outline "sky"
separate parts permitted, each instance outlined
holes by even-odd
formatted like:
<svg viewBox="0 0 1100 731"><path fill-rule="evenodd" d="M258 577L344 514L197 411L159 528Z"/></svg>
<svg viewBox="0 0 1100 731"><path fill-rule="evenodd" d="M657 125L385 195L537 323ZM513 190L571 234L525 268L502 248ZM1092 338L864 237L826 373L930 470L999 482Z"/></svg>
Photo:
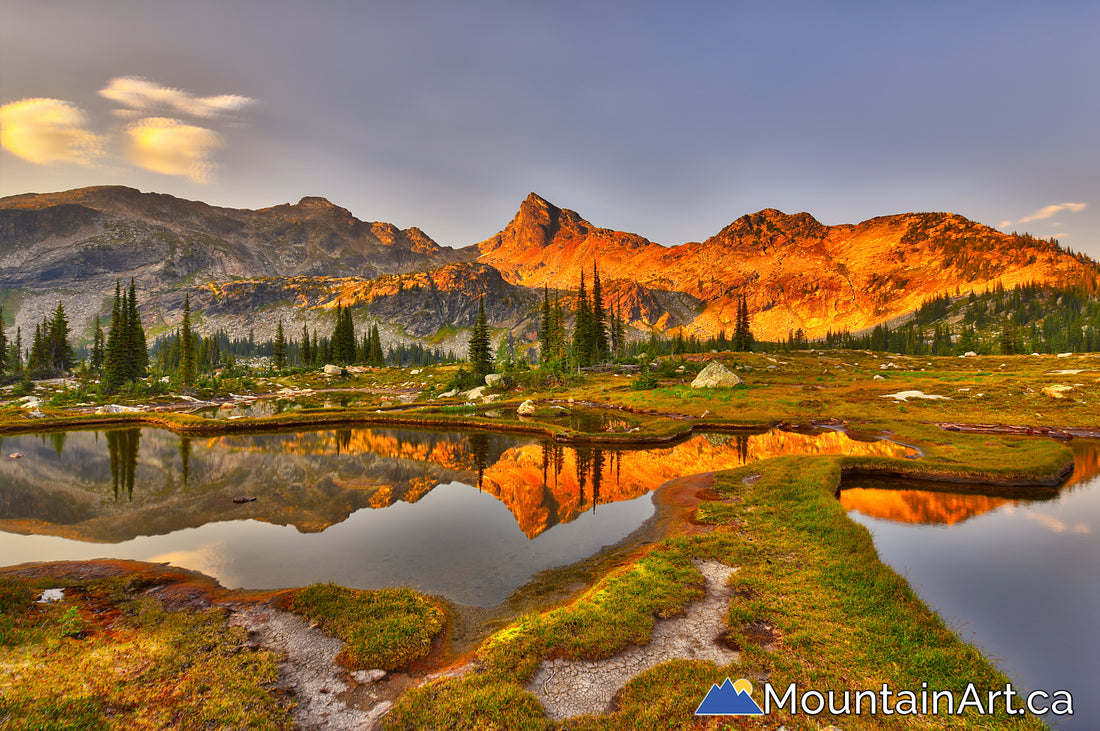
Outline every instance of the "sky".
<svg viewBox="0 0 1100 731"><path fill-rule="evenodd" d="M742 215L766 208L809 213L825 224L854 223L876 216L913 211L950 211L1007 231L1026 231L1100 259L1100 4L1093 2L691 2L524 2L520 0L361 2L0 0L0 196L114 183L229 207L260 208L321 195L364 219L418 227L443 245L464 246L490 237L508 223L529 191L577 212L597 226L629 231L666 245L705 239Z"/></svg>

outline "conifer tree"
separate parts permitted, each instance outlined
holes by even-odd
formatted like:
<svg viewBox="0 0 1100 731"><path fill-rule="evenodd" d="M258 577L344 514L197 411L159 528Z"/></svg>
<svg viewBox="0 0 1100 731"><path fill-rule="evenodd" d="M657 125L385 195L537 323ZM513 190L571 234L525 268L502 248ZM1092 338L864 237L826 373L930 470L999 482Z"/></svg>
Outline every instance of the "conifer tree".
<svg viewBox="0 0 1100 731"><path fill-rule="evenodd" d="M137 380L146 376L148 365L148 350L145 334L137 308L137 301L134 280L132 276L128 294L126 310L126 327L125 344L129 366L128 380Z"/></svg>
<svg viewBox="0 0 1100 731"><path fill-rule="evenodd" d="M591 364L592 360L594 341L594 327L592 321L591 307L586 293L584 272L582 268L577 300L573 340L574 356L579 366L586 366Z"/></svg>
<svg viewBox="0 0 1100 731"><path fill-rule="evenodd" d="M356 346L353 320L350 309L342 305L338 305L336 322L330 342L332 360L341 364L354 363L356 356Z"/></svg>
<svg viewBox="0 0 1100 731"><path fill-rule="evenodd" d="M307 367L312 364L312 355L310 345L309 333L307 326L303 323L300 351L300 355L303 367Z"/></svg>
<svg viewBox="0 0 1100 731"><path fill-rule="evenodd" d="M42 328L40 324L36 324L35 331L28 361L28 370L32 372L44 368L46 363L46 353L45 342L42 333Z"/></svg>
<svg viewBox="0 0 1100 731"><path fill-rule="evenodd" d="M21 326L17 326L16 339L11 347L7 361L12 374L15 375L23 375L23 344L21 332Z"/></svg>
<svg viewBox="0 0 1100 731"><path fill-rule="evenodd" d="M382 367L386 365L383 351L380 340L380 334L377 324L374 324L370 330L369 335L369 345L366 359L369 364L373 366Z"/></svg>
<svg viewBox="0 0 1100 731"><path fill-rule="evenodd" d="M180 377L181 385L184 390L190 389L194 383L195 369L195 357L193 337L190 320L190 310L189 295L185 295L183 315L179 336L180 350Z"/></svg>
<svg viewBox="0 0 1100 731"><path fill-rule="evenodd" d="M479 300L479 309L469 343L469 359L473 366L474 373L479 376L484 376L492 371L492 356L490 350L490 339L483 299L482 296Z"/></svg>
<svg viewBox="0 0 1100 731"><path fill-rule="evenodd" d="M540 320L538 334L540 363L545 364L551 361L554 356L552 345L552 311L548 291L548 287L544 284L544 297L540 312Z"/></svg>
<svg viewBox="0 0 1100 731"><path fill-rule="evenodd" d="M3 322L3 309L0 305L0 377L8 370L8 343L6 335L4 331Z"/></svg>
<svg viewBox="0 0 1100 731"><path fill-rule="evenodd" d="M606 324L606 317L603 305L602 289L597 266L593 261L593 278L591 326L593 331L592 342L592 361L605 361L610 354Z"/></svg>
<svg viewBox="0 0 1100 731"><path fill-rule="evenodd" d="M273 348L273 358L276 370L282 370L286 364L286 340L284 332L282 319L280 319L277 324Z"/></svg>
<svg viewBox="0 0 1100 731"><path fill-rule="evenodd" d="M93 329L93 344L89 366L92 372L98 374L102 373L104 362L104 336L99 315L97 312Z"/></svg>
<svg viewBox="0 0 1100 731"><path fill-rule="evenodd" d="M114 391L129 379L129 372L124 362L124 347L123 338L121 293L120 282L116 279L116 289L110 326L108 332L104 358L104 386L108 392Z"/></svg>

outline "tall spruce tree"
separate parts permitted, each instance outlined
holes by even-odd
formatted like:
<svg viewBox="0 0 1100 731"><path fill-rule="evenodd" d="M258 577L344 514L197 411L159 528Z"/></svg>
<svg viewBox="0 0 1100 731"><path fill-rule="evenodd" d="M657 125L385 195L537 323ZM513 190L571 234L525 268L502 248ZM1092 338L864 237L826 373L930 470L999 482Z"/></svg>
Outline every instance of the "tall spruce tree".
<svg viewBox="0 0 1100 731"><path fill-rule="evenodd" d="M300 348L300 355L303 367L309 367L312 363L312 355L310 345L309 333L307 326L303 324L302 334Z"/></svg>
<svg viewBox="0 0 1100 731"><path fill-rule="evenodd" d="M593 261L592 317L591 315L593 336L592 349L592 361L603 361L608 359L610 355L606 322L606 316L603 304L603 294L597 266Z"/></svg>
<svg viewBox="0 0 1100 731"><path fill-rule="evenodd" d="M286 364L286 354L287 346L282 319L280 319L277 324L273 347L273 359L276 370L282 370Z"/></svg>
<svg viewBox="0 0 1100 731"><path fill-rule="evenodd" d="M103 382L107 391L112 392L116 390L128 379L128 370L123 362L124 357L121 312L121 295L120 282L116 279L116 288L110 324L105 348Z"/></svg>
<svg viewBox="0 0 1100 731"><path fill-rule="evenodd" d="M0 376L2 376L8 371L8 343L3 324L3 309L0 305Z"/></svg>
<svg viewBox="0 0 1100 731"><path fill-rule="evenodd" d="M585 285L584 272L582 268L576 306L573 340L574 357L579 366L591 366L594 346L594 328L592 320L592 312Z"/></svg>
<svg viewBox="0 0 1100 731"><path fill-rule="evenodd" d="M93 373L102 375L104 361L104 335L99 314L97 313L95 319L93 330L93 343L89 367Z"/></svg>
<svg viewBox="0 0 1100 731"><path fill-rule="evenodd" d="M539 348L539 355L540 363L545 364L550 362L554 356L552 345L552 312L548 290L548 286L544 285L544 297L540 312L540 320L538 332Z"/></svg>
<svg viewBox="0 0 1100 731"><path fill-rule="evenodd" d="M337 311L337 317L330 343L332 360L341 364L346 364L354 362L356 358L356 345L354 327L350 308L339 305Z"/></svg>
<svg viewBox="0 0 1100 731"><path fill-rule="evenodd" d="M490 349L490 338L484 306L483 296L479 300L479 307L474 326L469 343L469 359L473 366L474 373L479 376L484 376L492 371L492 357Z"/></svg>
<svg viewBox="0 0 1100 731"><path fill-rule="evenodd" d="M190 319L189 293L185 298L182 321L179 332L180 354L180 377L181 387L185 390L189 389L194 385L195 371L195 354L193 336Z"/></svg>
<svg viewBox="0 0 1100 731"><path fill-rule="evenodd" d="M377 323L371 327L368 338L369 342L367 355L366 359L369 365L380 367L385 367L385 357L380 340L380 334Z"/></svg>
<svg viewBox="0 0 1100 731"><path fill-rule="evenodd" d="M126 304L126 331L125 344L129 369L128 380L137 380L142 378L147 374L148 364L148 349L145 334L138 311L135 284L132 276Z"/></svg>
<svg viewBox="0 0 1100 731"><path fill-rule="evenodd" d="M59 301L56 309L44 328L44 332L46 351L46 367L56 373L60 373L71 370L76 360L75 352L70 344L68 339L70 328L62 303Z"/></svg>

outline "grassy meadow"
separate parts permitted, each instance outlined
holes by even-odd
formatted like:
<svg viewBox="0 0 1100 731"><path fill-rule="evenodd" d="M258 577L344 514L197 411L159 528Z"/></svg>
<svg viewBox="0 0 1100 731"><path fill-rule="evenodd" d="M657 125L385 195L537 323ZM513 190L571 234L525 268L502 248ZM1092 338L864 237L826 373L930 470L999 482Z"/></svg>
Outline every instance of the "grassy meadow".
<svg viewBox="0 0 1100 731"><path fill-rule="evenodd" d="M845 472L896 474L961 482L1049 485L1073 463L1068 447L1049 437L945 430L940 424L1029 426L1100 432L1100 355L1046 356L910 357L860 351L716 354L746 382L734 388L699 390L688 387L706 356L659 365L654 388L639 388L639 375L589 375L569 385L544 386L523 370L512 374L484 400L443 394L458 367L367 369L334 378L317 373L257 375L233 395L286 402L286 408L270 416L226 419L180 410L187 402L166 394L153 403L165 410L101 415L66 398L67 384L40 385L35 391L42 417L29 418L24 402L0 396L0 432L34 431L100 424L148 424L184 432L299 428L343 424L444 425L545 433L559 440L657 441L677 438L698 427L729 429L828 422L869 438L884 436L922 451L919 459L828 456L779 457L718 474L693 511L654 543L636 546L599 566L586 589L561 603L528 611L487 637L470 655L450 658L437 641L448 633L447 602L403 590L364 593L324 584L291 592L278 601L346 642L342 661L348 668L439 669L454 661L470 663L465 673L437 678L403 694L385 720L386 728L554 729L526 685L544 658L601 659L647 640L658 619L674 616L703 594L703 580L690 559L715 559L735 568L725 641L742 652L739 664L723 667L687 659L666 663L635 677L616 697L613 713L567 721L568 729L765 728L812 729L834 723L843 728L1043 728L1034 718L810 716L781 713L760 719L697 720L692 714L711 684L728 677L838 691L880 687L953 689L1002 687L1007 680L978 650L960 641L895 572L878 560L869 532L849 519L833 494ZM63 601L43 606L33 599L58 581L7 576L0 583L0 726L5 728L288 727L288 703L272 694L276 659L225 626L222 610L172 611L136 591L144 585L120 578L81 582ZM628 432L585 432L559 414L581 403L617 408L630 416ZM518 417L515 408L529 398L539 405L533 417ZM944 398L889 398L907 390Z"/></svg>

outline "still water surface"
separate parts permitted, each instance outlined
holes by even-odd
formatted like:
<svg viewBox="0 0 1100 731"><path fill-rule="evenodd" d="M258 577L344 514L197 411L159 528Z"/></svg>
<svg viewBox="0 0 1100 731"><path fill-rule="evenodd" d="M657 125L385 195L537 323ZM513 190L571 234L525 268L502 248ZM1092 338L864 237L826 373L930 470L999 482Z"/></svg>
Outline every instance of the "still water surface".
<svg viewBox="0 0 1100 731"><path fill-rule="evenodd" d="M630 534L654 512L650 493L667 480L684 475L732 467L777 454L906 454L905 447L882 441L859 442L839 433L702 434L672 446L653 449L572 448L532 438L483 433L356 429L186 438L162 430L136 429L62 432L3 437L0 449L0 565L32 561L113 557L168 562L212 575L228 587L269 588L305 585L328 580L359 588L407 585L466 604L495 605L541 570L582 559ZM234 497L256 497L254 502L235 504Z"/></svg>
<svg viewBox="0 0 1100 731"><path fill-rule="evenodd" d="M1100 626L1100 441L1079 439L1070 442L1075 454L1075 472L1059 490L1035 500L1019 499L1020 488L984 494L939 491L912 483L846 483L840 497L850 516L871 530L880 557L908 579L917 593L966 639L976 644L1020 686L1051 691L1065 688L1073 694L1075 717L1046 720L1059 729L1094 729L1100 726Z"/></svg>

